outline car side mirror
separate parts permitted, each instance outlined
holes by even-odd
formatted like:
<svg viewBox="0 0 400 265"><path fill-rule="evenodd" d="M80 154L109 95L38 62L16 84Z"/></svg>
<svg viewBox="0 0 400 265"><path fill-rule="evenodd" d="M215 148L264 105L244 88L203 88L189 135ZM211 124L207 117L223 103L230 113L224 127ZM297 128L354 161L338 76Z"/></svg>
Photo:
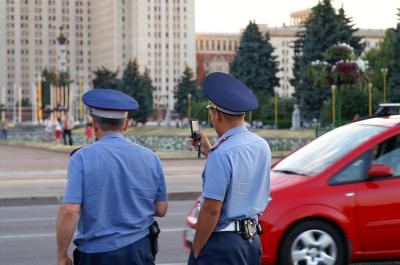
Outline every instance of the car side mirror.
<svg viewBox="0 0 400 265"><path fill-rule="evenodd" d="M393 176L393 170L390 166L382 164L375 164L369 169L368 173L368 177L373 178L385 178Z"/></svg>

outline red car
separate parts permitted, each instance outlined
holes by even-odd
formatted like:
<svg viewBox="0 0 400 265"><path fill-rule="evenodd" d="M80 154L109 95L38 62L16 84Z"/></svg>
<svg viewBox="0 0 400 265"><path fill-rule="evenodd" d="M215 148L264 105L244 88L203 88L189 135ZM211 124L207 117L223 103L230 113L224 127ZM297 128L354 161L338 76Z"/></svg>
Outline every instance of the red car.
<svg viewBox="0 0 400 265"><path fill-rule="evenodd" d="M314 140L273 165L271 173L271 193L270 202L260 219L265 232L261 237L263 250L262 264L325 265L339 265L346 264L351 261L400 260L400 115L390 115L381 117L367 119L346 125L333 130ZM184 233L184 244L189 248L193 239L199 206L197 201L187 218L187 227Z"/></svg>

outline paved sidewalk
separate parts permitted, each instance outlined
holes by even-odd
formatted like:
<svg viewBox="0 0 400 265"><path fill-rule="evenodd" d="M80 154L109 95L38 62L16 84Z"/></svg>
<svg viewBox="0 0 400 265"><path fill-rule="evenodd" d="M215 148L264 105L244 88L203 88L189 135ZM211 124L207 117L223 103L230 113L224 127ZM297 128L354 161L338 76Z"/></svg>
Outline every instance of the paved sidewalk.
<svg viewBox="0 0 400 265"><path fill-rule="evenodd" d="M0 165L0 206L13 205L47 204L52 203L58 203L64 192L66 181L66 171L68 160L68 153L62 152L57 152L26 147L21 147L0 145ZM194 199L198 196L201 190L201 173L205 160L203 159L183 159L171 160L162 160L164 168L168 190L171 200Z"/></svg>

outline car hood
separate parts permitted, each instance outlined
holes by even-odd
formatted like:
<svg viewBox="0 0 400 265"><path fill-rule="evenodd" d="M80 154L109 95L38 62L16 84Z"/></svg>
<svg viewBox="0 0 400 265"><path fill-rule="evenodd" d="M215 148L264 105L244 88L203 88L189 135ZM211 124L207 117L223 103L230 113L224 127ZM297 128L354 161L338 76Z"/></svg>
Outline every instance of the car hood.
<svg viewBox="0 0 400 265"><path fill-rule="evenodd" d="M273 172L271 171L270 179L271 187L271 191L274 191L286 188L292 187L305 182L309 181L312 177L308 176L304 176L300 175L290 174L279 172Z"/></svg>

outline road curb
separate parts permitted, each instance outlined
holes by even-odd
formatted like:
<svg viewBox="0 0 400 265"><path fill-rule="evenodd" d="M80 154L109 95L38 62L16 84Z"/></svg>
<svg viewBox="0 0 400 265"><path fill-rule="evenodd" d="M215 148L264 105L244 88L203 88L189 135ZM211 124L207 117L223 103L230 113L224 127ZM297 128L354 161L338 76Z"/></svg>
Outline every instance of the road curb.
<svg viewBox="0 0 400 265"><path fill-rule="evenodd" d="M62 196L34 196L30 197L20 197L0 198L0 207L15 206L28 206L49 205L55 205L60 204L61 200L62 200ZM195 200L200 194L200 192L172 192L168 194L169 201L176 201Z"/></svg>

